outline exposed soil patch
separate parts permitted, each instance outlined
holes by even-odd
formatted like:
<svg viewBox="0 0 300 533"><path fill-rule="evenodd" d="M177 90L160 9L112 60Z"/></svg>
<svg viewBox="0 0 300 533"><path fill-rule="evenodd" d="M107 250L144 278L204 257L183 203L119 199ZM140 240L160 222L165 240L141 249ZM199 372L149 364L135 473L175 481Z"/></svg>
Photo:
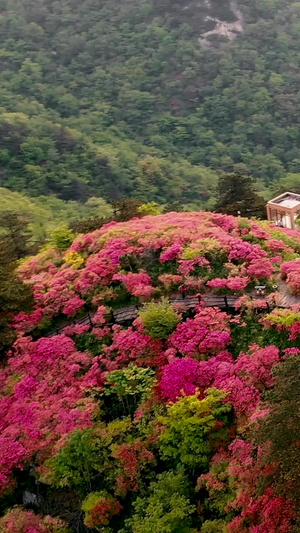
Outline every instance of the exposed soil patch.
<svg viewBox="0 0 300 533"><path fill-rule="evenodd" d="M212 37L219 36L232 40L236 38L238 34L242 32L244 24L243 15L234 1L230 1L230 8L227 15L227 19L229 18L229 12L235 20L226 20L225 17L221 18L220 15L216 17L210 15L206 16L206 21L209 22L210 21L214 26L212 29L205 31L199 39L200 44L203 46L210 46Z"/></svg>
<svg viewBox="0 0 300 533"><path fill-rule="evenodd" d="M232 40L242 31L244 23L242 14L234 0L155 0L154 2L156 15L164 16L168 17L171 26L176 27L183 23L186 23L193 28L201 44L205 46L209 46L215 37L213 36L221 36Z"/></svg>

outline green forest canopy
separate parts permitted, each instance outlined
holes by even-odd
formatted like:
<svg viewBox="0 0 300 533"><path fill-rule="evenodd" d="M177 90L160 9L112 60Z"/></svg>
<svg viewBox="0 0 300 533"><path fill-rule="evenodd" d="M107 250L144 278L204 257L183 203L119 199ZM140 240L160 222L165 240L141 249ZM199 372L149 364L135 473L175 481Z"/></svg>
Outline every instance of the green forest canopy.
<svg viewBox="0 0 300 533"><path fill-rule="evenodd" d="M137 197L144 201L170 202L179 201L199 207L210 207L219 173L223 171L249 173L257 180L258 189L263 192L290 173L296 176L296 184L300 182L299 134L298 121L299 112L300 10L299 3L285 0L242 0L237 3L244 17L244 31L232 43L214 35L213 46L206 48L200 46L199 39L207 13L201 4L190 1L125 0L121 1L61 0L54 3L47 0L0 0L0 97L0 186L31 195L56 195L62 199L85 201L91 196L102 196L109 200L125 196ZM229 4L210 0L212 15L223 20L231 16Z"/></svg>
<svg viewBox="0 0 300 533"><path fill-rule="evenodd" d="M30 198L23 194L0 187L0 235L5 233L7 218L8 214L17 214L23 221L24 230L27 227L28 239L30 243L42 244L51 234L56 227L66 225L70 223L74 220L78 221L94 217L103 218L110 217L112 213L112 207L99 197L91 197L85 203L81 203L74 201L64 201L54 196L41 196Z"/></svg>

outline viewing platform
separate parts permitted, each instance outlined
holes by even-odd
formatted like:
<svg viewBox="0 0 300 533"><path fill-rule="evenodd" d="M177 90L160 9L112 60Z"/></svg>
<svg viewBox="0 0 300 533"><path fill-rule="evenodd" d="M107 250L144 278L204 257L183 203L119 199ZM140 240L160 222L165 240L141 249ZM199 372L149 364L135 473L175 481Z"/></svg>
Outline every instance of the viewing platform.
<svg viewBox="0 0 300 533"><path fill-rule="evenodd" d="M300 195L290 192L285 192L267 203L267 218L278 226L290 229L300 229L300 225L298 224L298 220L300 220Z"/></svg>

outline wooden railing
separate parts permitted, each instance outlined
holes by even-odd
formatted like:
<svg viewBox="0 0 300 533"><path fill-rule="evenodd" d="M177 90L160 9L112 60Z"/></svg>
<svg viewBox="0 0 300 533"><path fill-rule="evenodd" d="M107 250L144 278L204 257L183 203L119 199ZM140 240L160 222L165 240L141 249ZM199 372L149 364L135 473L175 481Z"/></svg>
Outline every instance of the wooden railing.
<svg viewBox="0 0 300 533"><path fill-rule="evenodd" d="M235 305L239 297L231 295L202 295L198 296L186 296L186 298L178 297L168 299L171 304L179 304L183 305L188 309L192 310L201 303L206 307L217 307L228 312L233 312L235 309ZM130 305L125 307L112 310L108 325L112 325L117 324L122 325L132 323L137 318L139 309L141 308L141 304L139 305ZM46 335L49 337L61 333L65 327L75 325L88 325L93 328L93 321L94 313L88 313L83 317L56 328Z"/></svg>

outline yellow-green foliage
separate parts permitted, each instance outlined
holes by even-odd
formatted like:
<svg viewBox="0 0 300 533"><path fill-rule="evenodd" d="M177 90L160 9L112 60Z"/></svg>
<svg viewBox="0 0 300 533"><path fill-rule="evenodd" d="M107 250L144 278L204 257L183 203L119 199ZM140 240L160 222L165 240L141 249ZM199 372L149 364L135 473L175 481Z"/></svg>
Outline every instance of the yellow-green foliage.
<svg viewBox="0 0 300 533"><path fill-rule="evenodd" d="M194 259L199 256L203 256L206 253L216 253L221 250L221 245L216 239L212 238L204 238L195 242L193 246L187 246L184 250L182 255L182 259L186 260L190 260Z"/></svg>
<svg viewBox="0 0 300 533"><path fill-rule="evenodd" d="M192 260L198 257L203 255L203 249L199 247L196 248L186 247L182 254L182 259L187 260Z"/></svg>
<svg viewBox="0 0 300 533"><path fill-rule="evenodd" d="M181 464L186 467L191 468L207 468L212 452L210 435L213 433L214 447L218 441L218 438L226 439L227 429L231 407L230 403L224 403L226 392L215 389L207 389L205 399L200 399L199 395L185 396L175 403L167 406L167 415L159 419L164 428L159 440L161 454L164 460L173 462L178 465ZM216 425L217 421L223 422L221 429L217 429Z"/></svg>
<svg viewBox="0 0 300 533"><path fill-rule="evenodd" d="M66 263L76 269L79 269L84 263L84 259L78 252L74 251L69 251L71 252L66 253L64 257L65 263Z"/></svg>
<svg viewBox="0 0 300 533"><path fill-rule="evenodd" d="M100 498L105 497L103 496L107 494L106 493L100 492L95 492L97 493L92 493L88 495L88 496L84 501L82 505L82 509L86 512L88 512L95 507L95 506L98 502Z"/></svg>
<svg viewBox="0 0 300 533"><path fill-rule="evenodd" d="M273 229L270 231L273 239L281 240L283 243L290 247L295 249L295 250L300 252L300 246L298 240L291 237L290 237L283 232L278 229Z"/></svg>
<svg viewBox="0 0 300 533"><path fill-rule="evenodd" d="M28 229L32 237L35 242L43 241L54 229L63 223L67 223L73 219L79 219L98 216L99 217L109 217L112 213L112 208L101 198L97 198L93 197L88 199L87 202L81 204L74 201L64 201L53 196L42 196L30 198L24 194L6 189L0 186L0 212L16 212L25 218L28 222Z"/></svg>
<svg viewBox="0 0 300 533"><path fill-rule="evenodd" d="M150 335L154 339L166 339L176 327L180 320L180 317L169 303L167 299L163 299L157 303L153 301L149 303L147 303L139 313L139 316L145 328L145 332Z"/></svg>
<svg viewBox="0 0 300 533"><path fill-rule="evenodd" d="M51 243L56 249L60 251L64 251L68 249L71 245L75 237L75 235L67 226L63 225L54 230L51 235Z"/></svg>
<svg viewBox="0 0 300 533"><path fill-rule="evenodd" d="M298 259L299 259L299 255L300 254L291 252L283 251L282 253L281 251L282 261L285 262L292 261Z"/></svg>
<svg viewBox="0 0 300 533"><path fill-rule="evenodd" d="M244 218L239 218L238 220L238 224L240 229L251 229L251 224L249 220L250 219Z"/></svg>
<svg viewBox="0 0 300 533"><path fill-rule="evenodd" d="M228 531L227 525L225 521L223 520L215 520L211 521L206 521L203 525L200 531L200 533L227 533Z"/></svg>
<svg viewBox="0 0 300 533"><path fill-rule="evenodd" d="M300 313L298 312L292 311L289 309L276 309L275 311L267 315L266 318L267 321L272 323L273 324L278 324L284 326L289 327L295 323L300 321Z"/></svg>
<svg viewBox="0 0 300 533"><path fill-rule="evenodd" d="M138 208L138 212L143 215L149 215L154 216L158 215L162 213L162 207L158 205L158 204L154 202L150 202L150 203L143 204Z"/></svg>

